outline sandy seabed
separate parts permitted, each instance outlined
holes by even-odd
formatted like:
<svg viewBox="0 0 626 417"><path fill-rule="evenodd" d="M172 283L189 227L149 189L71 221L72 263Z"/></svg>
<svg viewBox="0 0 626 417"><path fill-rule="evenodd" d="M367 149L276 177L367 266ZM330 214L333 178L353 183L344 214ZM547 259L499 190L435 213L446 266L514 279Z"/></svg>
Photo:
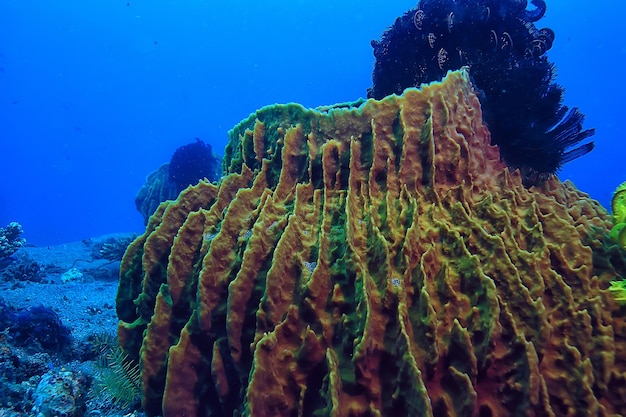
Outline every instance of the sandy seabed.
<svg viewBox="0 0 626 417"><path fill-rule="evenodd" d="M55 369L87 370L94 368L92 361L84 361L85 352L95 335L115 337L118 320L115 309L115 300L119 276L119 260L110 260L99 256L105 242L126 242L135 236L125 233L102 236L56 246L40 247L24 246L11 256L0 261L0 299L16 314L34 307L43 306L52 309L58 316L62 324L71 331L71 354L57 355L49 351L41 353L12 345L10 333L5 330L1 348L11 353L17 362L13 377L6 370L0 372L0 416L29 416L46 417L48 413L43 413L32 407L36 400L33 396L37 384L45 374L33 375L22 381L17 376L23 371L17 369L45 354L49 361L48 369L43 369L39 372ZM94 382L91 374L84 394L86 406L69 417L140 415L126 407L114 407L91 388ZM17 273L22 265L37 266L38 270L34 277ZM25 395L22 403L17 403L21 394Z"/></svg>

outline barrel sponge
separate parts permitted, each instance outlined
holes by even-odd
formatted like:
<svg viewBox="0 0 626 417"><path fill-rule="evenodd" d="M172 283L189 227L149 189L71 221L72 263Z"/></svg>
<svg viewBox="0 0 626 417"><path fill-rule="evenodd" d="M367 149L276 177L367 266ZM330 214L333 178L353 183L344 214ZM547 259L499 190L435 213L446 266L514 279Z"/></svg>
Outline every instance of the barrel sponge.
<svg viewBox="0 0 626 417"><path fill-rule="evenodd" d="M146 232L130 246L123 259L117 300L119 344L141 366L142 406L150 416L417 416L620 415L626 411L626 328L623 310L608 290L612 279L626 272L622 249L607 242L612 219L605 209L569 183L552 178L539 187L524 188L519 173L505 167L482 119L479 101L465 71L449 72L444 80L381 99L309 110L295 104L264 107L230 130L224 165L227 174L217 186L204 181L184 191L176 201L162 204L149 221Z"/></svg>

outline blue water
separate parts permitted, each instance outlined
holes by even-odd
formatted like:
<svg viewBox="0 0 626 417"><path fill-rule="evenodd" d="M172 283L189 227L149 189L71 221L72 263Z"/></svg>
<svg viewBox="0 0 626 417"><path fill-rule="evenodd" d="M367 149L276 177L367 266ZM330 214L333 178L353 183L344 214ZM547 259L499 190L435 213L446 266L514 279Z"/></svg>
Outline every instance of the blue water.
<svg viewBox="0 0 626 417"><path fill-rule="evenodd" d="M79 240L106 233L143 231L143 219L135 209L134 197L149 173L168 160L176 148L199 137L219 151L226 145L228 129L263 105L293 101L311 107L365 97L374 63L370 45L396 17L416 5L416 1L294 0L240 1L217 1L0 0L0 171L0 228L15 220L23 225L28 243L49 245ZM621 105L626 89L622 74L626 63L626 46L621 35L626 6L617 0L590 2L547 0L548 12L536 26L553 28L557 37L548 57L558 66L558 83L566 87L566 104L579 107L587 116L585 127L596 127L596 149L590 154L566 165L560 174L608 207L613 189L626 178L626 165L622 160L624 111Z"/></svg>

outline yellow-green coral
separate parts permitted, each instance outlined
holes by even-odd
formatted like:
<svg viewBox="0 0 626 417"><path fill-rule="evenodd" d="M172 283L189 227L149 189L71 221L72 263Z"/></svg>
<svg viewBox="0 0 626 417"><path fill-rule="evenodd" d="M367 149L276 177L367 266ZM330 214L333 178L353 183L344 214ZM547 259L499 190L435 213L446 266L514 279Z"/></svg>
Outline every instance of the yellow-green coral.
<svg viewBox="0 0 626 417"><path fill-rule="evenodd" d="M611 230L610 237L620 244L622 247L626 248L626 182L622 182L616 189L613 195L612 202L612 211L614 226ZM626 305L626 279L622 279L611 282L609 289L614 296L616 301L622 305Z"/></svg>
<svg viewBox="0 0 626 417"><path fill-rule="evenodd" d="M613 195L612 202L612 214L614 225L610 233L611 238L618 242L622 247L626 248L626 225L626 182L622 182L616 189Z"/></svg>
<svg viewBox="0 0 626 417"><path fill-rule="evenodd" d="M616 301L621 304L626 304L626 280L622 279L617 281L612 281L609 289L614 296Z"/></svg>
<svg viewBox="0 0 626 417"><path fill-rule="evenodd" d="M612 202L612 209L614 222L616 226L622 223L626 223L626 182L622 182L616 189L613 195Z"/></svg>

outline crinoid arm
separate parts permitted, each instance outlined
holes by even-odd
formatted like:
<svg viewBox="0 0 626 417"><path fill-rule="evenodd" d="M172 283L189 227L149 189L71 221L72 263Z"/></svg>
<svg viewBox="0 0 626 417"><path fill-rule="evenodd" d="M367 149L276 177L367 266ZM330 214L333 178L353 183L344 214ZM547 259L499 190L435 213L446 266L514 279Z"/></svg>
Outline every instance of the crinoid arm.
<svg viewBox="0 0 626 417"><path fill-rule="evenodd" d="M546 139L555 146L561 148L561 164L567 163L588 153L595 147L594 142L589 142L576 147L576 145L595 134L595 129L582 130L584 119L584 115L577 108L573 108L568 112L568 107L564 106L562 108L566 114L564 118L560 121L550 130L546 132ZM575 146L575 148L569 149Z"/></svg>
<svg viewBox="0 0 626 417"><path fill-rule="evenodd" d="M391 94L401 94L406 88L417 87L439 80L449 71L467 67L480 96L483 114L491 133L492 144L497 145L502 158L511 169L520 169L524 178L530 178L525 184L536 185L557 172L562 165L593 150L592 141L578 146L595 133L593 129L583 130L583 114L576 109L570 110L562 105L564 88L555 82L556 67L547 59L546 52L551 49L555 40L553 29L534 26L546 13L546 0L504 0L495 2L491 0L420 0L415 8L401 16L382 34L381 39L372 42L375 61L372 77L373 85L368 90L368 97L379 99Z"/></svg>

